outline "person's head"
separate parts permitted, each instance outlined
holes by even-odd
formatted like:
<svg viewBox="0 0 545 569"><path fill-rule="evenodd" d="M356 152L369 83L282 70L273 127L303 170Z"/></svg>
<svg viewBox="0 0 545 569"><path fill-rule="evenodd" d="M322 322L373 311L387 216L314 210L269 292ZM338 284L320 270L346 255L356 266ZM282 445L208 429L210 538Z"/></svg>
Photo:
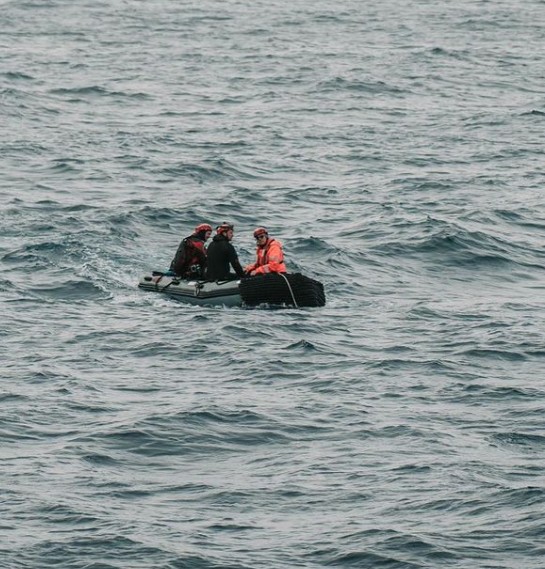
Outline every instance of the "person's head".
<svg viewBox="0 0 545 569"><path fill-rule="evenodd" d="M216 231L217 235L224 235L229 241L233 239L234 233L234 225L230 223L224 221L221 225L217 226Z"/></svg>
<svg viewBox="0 0 545 569"><path fill-rule="evenodd" d="M212 228L209 224L203 223L196 226L194 231L194 235L195 235L200 239L204 241L208 240L210 237L212 232Z"/></svg>
<svg viewBox="0 0 545 569"><path fill-rule="evenodd" d="M267 242L268 238L268 232L266 228L262 227L257 227L254 231L253 235L256 240L256 244L259 246L262 246Z"/></svg>

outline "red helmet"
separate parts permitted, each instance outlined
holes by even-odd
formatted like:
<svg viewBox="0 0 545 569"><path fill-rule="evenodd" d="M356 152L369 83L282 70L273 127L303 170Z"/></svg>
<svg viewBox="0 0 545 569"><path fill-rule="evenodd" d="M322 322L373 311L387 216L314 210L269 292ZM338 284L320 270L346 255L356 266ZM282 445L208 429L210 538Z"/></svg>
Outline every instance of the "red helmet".
<svg viewBox="0 0 545 569"><path fill-rule="evenodd" d="M223 224L217 226L216 229L216 233L219 234L225 233L229 230L233 230L234 232L234 225L230 223L226 222L221 223Z"/></svg>
<svg viewBox="0 0 545 569"><path fill-rule="evenodd" d="M268 236L268 232L266 228L262 227L259 227L255 229L253 234L254 238L258 238L259 236L264 234Z"/></svg>
<svg viewBox="0 0 545 569"><path fill-rule="evenodd" d="M203 223L196 226L194 231L196 232L194 233L198 233L202 231L206 232L207 231L212 231L212 227L209 224Z"/></svg>

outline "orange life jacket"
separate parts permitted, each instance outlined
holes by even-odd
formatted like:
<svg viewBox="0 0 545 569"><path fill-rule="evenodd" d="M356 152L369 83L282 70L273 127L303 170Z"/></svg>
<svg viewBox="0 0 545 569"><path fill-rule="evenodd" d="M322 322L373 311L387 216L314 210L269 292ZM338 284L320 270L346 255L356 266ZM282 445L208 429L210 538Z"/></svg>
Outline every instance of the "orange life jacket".
<svg viewBox="0 0 545 569"><path fill-rule="evenodd" d="M255 271L255 274L282 273L286 273L287 271L284 261L284 257L281 242L269 237L263 247L258 246L256 250L256 262L248 268L251 271Z"/></svg>

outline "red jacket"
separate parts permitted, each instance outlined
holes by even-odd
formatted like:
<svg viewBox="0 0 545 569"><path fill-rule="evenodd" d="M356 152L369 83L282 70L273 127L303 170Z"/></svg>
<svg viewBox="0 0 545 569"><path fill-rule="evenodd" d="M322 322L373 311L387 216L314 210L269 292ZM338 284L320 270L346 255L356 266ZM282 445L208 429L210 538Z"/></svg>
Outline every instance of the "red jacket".
<svg viewBox="0 0 545 569"><path fill-rule="evenodd" d="M286 273L287 271L284 261L284 257L281 242L269 237L263 246L258 246L256 250L256 262L250 265L245 268L246 272L255 274L282 273Z"/></svg>

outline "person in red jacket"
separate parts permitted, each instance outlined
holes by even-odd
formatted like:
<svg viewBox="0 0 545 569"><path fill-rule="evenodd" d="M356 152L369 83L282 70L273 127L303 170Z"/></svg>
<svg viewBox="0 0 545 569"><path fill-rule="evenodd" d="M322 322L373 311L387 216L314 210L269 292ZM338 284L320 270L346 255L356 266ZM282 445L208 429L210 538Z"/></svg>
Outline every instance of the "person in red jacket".
<svg viewBox="0 0 545 569"><path fill-rule="evenodd" d="M207 264L207 257L205 243L210 237L212 232L212 228L209 224L203 223L197 226L192 234L182 240L170 265L170 270L178 276L185 278L203 278Z"/></svg>
<svg viewBox="0 0 545 569"><path fill-rule="evenodd" d="M284 261L284 257L281 243L273 238L269 237L267 229L263 227L257 227L254 232L254 237L257 243L256 256L256 262L245 266L245 274L252 276L271 273L286 273L287 271Z"/></svg>

